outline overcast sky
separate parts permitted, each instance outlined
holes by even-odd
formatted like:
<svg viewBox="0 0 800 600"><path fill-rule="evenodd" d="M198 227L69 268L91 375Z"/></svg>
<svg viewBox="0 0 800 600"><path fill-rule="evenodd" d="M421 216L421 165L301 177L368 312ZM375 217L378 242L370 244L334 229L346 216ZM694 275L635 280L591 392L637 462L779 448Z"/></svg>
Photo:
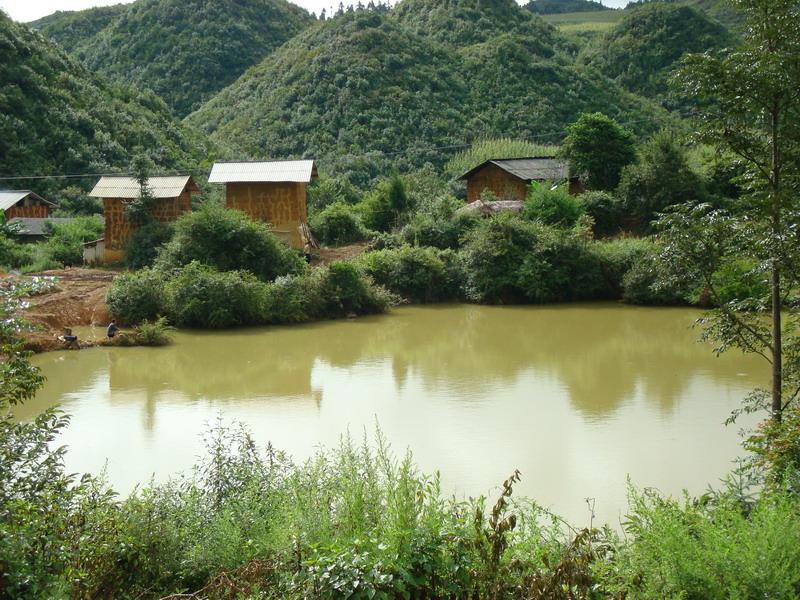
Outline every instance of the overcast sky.
<svg viewBox="0 0 800 600"><path fill-rule="evenodd" d="M0 0L0 9L4 10L9 16L15 20L24 22L34 20L52 13L58 10L79 10L96 6L117 4L124 0ZM333 2L329 0L289 0L317 14L324 8L329 12L338 7L339 1ZM628 0L602 0L608 6L623 6L627 4ZM344 5L356 4L358 0L345 0ZM369 0L363 0L365 4Z"/></svg>

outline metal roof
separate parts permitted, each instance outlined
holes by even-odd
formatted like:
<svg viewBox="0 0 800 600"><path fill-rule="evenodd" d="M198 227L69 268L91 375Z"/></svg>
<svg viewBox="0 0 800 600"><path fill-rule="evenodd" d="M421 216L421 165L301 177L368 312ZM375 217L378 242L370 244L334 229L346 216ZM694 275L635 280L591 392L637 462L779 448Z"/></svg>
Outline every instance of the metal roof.
<svg viewBox="0 0 800 600"><path fill-rule="evenodd" d="M54 225L62 224L72 222L74 218L32 218L18 217L10 220L9 225L17 223L21 223L20 229L16 233L17 235L30 236L41 236L46 235L46 224L50 223Z"/></svg>
<svg viewBox="0 0 800 600"><path fill-rule="evenodd" d="M89 194L90 197L107 198L136 199L140 193L139 183L133 178L121 176L103 176ZM152 192L154 197L158 199L177 198L188 187L190 191L197 191L198 188L190 176L155 176L148 179L148 186Z"/></svg>
<svg viewBox="0 0 800 600"><path fill-rule="evenodd" d="M490 164L495 165L518 178L526 181L561 180L569 178L569 165L567 161L561 159L545 157L532 157L528 158L506 159L495 159L486 161L460 176L459 179L466 179L474 173Z"/></svg>
<svg viewBox="0 0 800 600"><path fill-rule="evenodd" d="M307 183L318 176L315 160L288 160L286 161L235 162L215 162L208 180L210 183Z"/></svg>
<svg viewBox="0 0 800 600"><path fill-rule="evenodd" d="M4 211L14 206L14 205L32 195L36 199L50 205L55 205L54 203L46 200L34 192L27 190L2 190L0 193L0 210Z"/></svg>

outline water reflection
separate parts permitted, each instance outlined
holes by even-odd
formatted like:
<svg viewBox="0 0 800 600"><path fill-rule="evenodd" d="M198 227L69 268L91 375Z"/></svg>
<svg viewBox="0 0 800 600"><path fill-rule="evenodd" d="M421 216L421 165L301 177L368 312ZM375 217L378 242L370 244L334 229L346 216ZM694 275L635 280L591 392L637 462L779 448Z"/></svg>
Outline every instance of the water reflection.
<svg viewBox="0 0 800 600"><path fill-rule="evenodd" d="M59 401L75 417L66 438L75 470L95 470L109 457L112 480L126 490L153 473L164 475L189 466L200 451L197 435L217 412L247 422L265 443L268 439L298 456L308 455L317 444L334 442L343 431L373 426L376 416L395 445L411 447L424 470L440 469L455 491L482 493L516 467L526 472L525 491L556 506L563 514L583 510L583 496L602 494L611 513L623 504L626 475L659 476L641 483L669 488L696 483L701 487L722 473L736 452L736 435L718 425L747 390L761 383L766 371L758 361L733 354L717 359L690 328L698 313L692 310L635 308L609 304L546 307L499 307L453 306L403 308L387 316L285 328L265 328L216 333L180 332L173 346L158 349L122 348L42 355L36 359L49 379L37 399L18 410L24 419Z"/></svg>

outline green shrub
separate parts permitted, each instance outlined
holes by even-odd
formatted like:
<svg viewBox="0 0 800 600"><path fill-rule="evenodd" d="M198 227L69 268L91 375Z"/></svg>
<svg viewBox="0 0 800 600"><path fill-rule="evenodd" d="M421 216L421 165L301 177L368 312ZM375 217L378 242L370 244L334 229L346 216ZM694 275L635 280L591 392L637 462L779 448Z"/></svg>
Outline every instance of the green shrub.
<svg viewBox="0 0 800 600"><path fill-rule="evenodd" d="M218 271L212 267L193 261L181 269L178 275L170 279L165 286L169 316L171 321L179 326L210 328L224 328L258 323L262 322L262 308L267 286L247 271Z"/></svg>
<svg viewBox="0 0 800 600"><path fill-rule="evenodd" d="M473 301L484 303L511 303L524 301L524 295L519 287L517 276L519 267L526 255L534 250L541 233L541 226L510 215L506 214L483 220L480 225L466 235L460 258L463 266L466 296Z"/></svg>
<svg viewBox="0 0 800 600"><path fill-rule="evenodd" d="M585 213L585 207L580 199L569 194L568 190L562 186L552 190L548 185L533 183L523 207L522 216L529 220L535 220L547 225L558 227L573 227Z"/></svg>
<svg viewBox="0 0 800 600"><path fill-rule="evenodd" d="M646 600L668 598L764 598L785 599L796 598L800 587L800 515L795 501L782 495L768 496L761 500L750 514L743 512L736 502L725 498L713 506L688 500L683 503L661 497L652 492L632 496L632 514L625 526L629 542L620 547L613 564L605 572L606 585L616 598L621 591L624 596Z"/></svg>
<svg viewBox="0 0 800 600"><path fill-rule="evenodd" d="M342 202L336 202L327 206L310 220L310 226L316 236L323 244L336 246L365 240L369 234L361 222L360 217L352 207Z"/></svg>
<svg viewBox="0 0 800 600"><path fill-rule="evenodd" d="M455 249L459 248L464 235L478 224L480 218L471 214L440 215L428 213L416 213L401 231L401 237L407 244L417 246L429 246L444 249Z"/></svg>
<svg viewBox="0 0 800 600"><path fill-rule="evenodd" d="M578 230L558 230L511 215L503 215L487 220L467 235L467 240L460 254L467 297L477 302L490 303L553 302L605 297L608 293L600 262L591 250L591 245L585 238L585 232Z"/></svg>
<svg viewBox="0 0 800 600"><path fill-rule="evenodd" d="M71 222L56 224L47 224L49 238L42 245L42 252L41 257L44 262L57 262L66 265L81 265L83 261L83 242L95 240L102 236L104 225L103 221L97 217L79 217Z"/></svg>
<svg viewBox="0 0 800 600"><path fill-rule="evenodd" d="M658 253L658 247L650 238L621 238L613 240L596 242L592 246L592 251L599 259L602 271L606 281L606 286L612 296L619 299L623 296L623 280L626 274L636 265L642 261L650 263Z"/></svg>
<svg viewBox="0 0 800 600"><path fill-rule="evenodd" d="M336 262L327 267L314 269L309 276L318 299L311 308L311 318L338 318L352 315L375 314L383 312L397 301L387 290L371 284L354 264L346 262Z"/></svg>
<svg viewBox="0 0 800 600"><path fill-rule="evenodd" d="M18 243L10 237L0 233L0 266L9 269L18 269L23 266L32 263L34 259L34 247L30 245Z"/></svg>
<svg viewBox="0 0 800 600"><path fill-rule="evenodd" d="M169 325L166 317L162 316L153 321L146 320L137 326L134 331L134 339L138 345L147 346L162 346L171 343L174 328Z"/></svg>
<svg viewBox="0 0 800 600"><path fill-rule="evenodd" d="M242 212L224 208L215 204L206 203L198 211L184 215L176 221L174 239L161 250L156 265L162 269L179 268L195 261L211 266L221 271L247 270L263 281L270 281L281 275L303 272L306 268L305 262L300 254L288 247L270 232L268 225L252 220Z"/></svg>
<svg viewBox="0 0 800 600"><path fill-rule="evenodd" d="M406 247L390 249L367 253L361 256L358 261L359 267L377 283L406 299L415 302L437 302L456 299L460 296L461 285L456 262L456 254L450 250L440 250L428 247Z"/></svg>
<svg viewBox="0 0 800 600"><path fill-rule="evenodd" d="M581 195L580 198L585 208L586 214L593 218L594 224L593 231L596 238L603 238L612 236L620 233L623 229L623 225L622 221L624 214L620 201L614 196L608 192L596 191L592 191Z"/></svg>
<svg viewBox="0 0 800 600"><path fill-rule="evenodd" d="M758 271L756 262L748 259L735 259L724 263L712 276L712 283L717 294L719 303L754 300L761 300L769 296L769 284L764 273Z"/></svg>
<svg viewBox="0 0 800 600"><path fill-rule="evenodd" d="M688 290L681 289L675 285L667 284L661 274L662 267L660 263L658 250L655 246L636 258L631 267L622 277L623 300L631 304L654 305L675 305L686 304L687 300Z"/></svg>
<svg viewBox="0 0 800 600"><path fill-rule="evenodd" d="M139 269L150 266L154 263L161 247L170 241L174 233L174 228L172 224L154 221L146 224L139 228L131 237L126 244L124 253L126 266L133 269Z"/></svg>
<svg viewBox="0 0 800 600"><path fill-rule="evenodd" d="M402 216L410 207L410 203L403 180L399 176L395 176L380 183L375 190L366 197L360 206L364 225L372 230L386 232L398 225Z"/></svg>
<svg viewBox="0 0 800 600"><path fill-rule="evenodd" d="M361 193L348 180L336 178L321 178L310 185L308 192L308 207L310 215L314 215L332 204L341 203L348 205L353 205L358 203L361 199Z"/></svg>
<svg viewBox="0 0 800 600"><path fill-rule="evenodd" d="M284 276L279 278L267 285L262 310L262 315L264 322L274 324L286 324L307 322L315 318L315 307L320 305L321 301L319 294L320 290L312 274L296 276Z"/></svg>
<svg viewBox="0 0 800 600"><path fill-rule="evenodd" d="M167 313L167 300L165 292L165 284L168 277L162 272L154 269L146 268L134 273L124 273L115 278L106 296L106 300L110 313L123 324L137 324L149 320L155 320Z"/></svg>

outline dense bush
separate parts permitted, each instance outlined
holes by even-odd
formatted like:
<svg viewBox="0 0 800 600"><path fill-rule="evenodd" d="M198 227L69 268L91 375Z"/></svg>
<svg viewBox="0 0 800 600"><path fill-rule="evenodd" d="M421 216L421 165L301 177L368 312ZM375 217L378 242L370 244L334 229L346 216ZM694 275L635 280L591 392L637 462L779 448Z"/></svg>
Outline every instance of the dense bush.
<svg viewBox="0 0 800 600"><path fill-rule="evenodd" d="M266 285L250 273L241 271L230 271L222 272L197 262L191 262L182 269L178 275L169 279L165 287L170 321L179 326L210 328L224 328L258 323L262 321L262 306Z"/></svg>
<svg viewBox="0 0 800 600"><path fill-rule="evenodd" d="M467 235L466 242L460 254L464 275L466 297L478 302L494 303L550 302L597 298L607 296L607 288L597 256L591 252L591 244L585 239L586 232L579 230L557 230L510 215L487 219Z"/></svg>
<svg viewBox="0 0 800 600"><path fill-rule="evenodd" d="M372 230L386 232L397 226L402 216L410 207L410 203L403 180L399 176L395 176L380 183L375 190L366 196L361 206L364 224Z"/></svg>
<svg viewBox="0 0 800 600"><path fill-rule="evenodd" d="M308 207L309 213L312 217L320 211L329 206L336 203L343 203L349 205L357 204L361 199L361 194L357 188L346 179L335 178L321 178L311 184L308 190Z"/></svg>
<svg viewBox="0 0 800 600"><path fill-rule="evenodd" d="M126 266L133 269L139 269L153 265L162 246L170 241L174 233L174 225L155 221L146 224L139 228L130 238L126 244L124 254Z"/></svg>
<svg viewBox="0 0 800 600"><path fill-rule="evenodd" d="M547 225L559 227L571 227L576 225L581 216L585 215L585 208L581 199L571 195L563 186L552 190L548 185L534 183L523 206L522 216L529 220L535 220Z"/></svg>
<svg viewBox="0 0 800 600"><path fill-rule="evenodd" d="M622 238L614 240L597 242L592 246L592 252L598 257L605 280L607 289L617 298L623 297L624 293L623 281L627 273L640 263L652 264L654 257L658 255L659 249L651 239L645 238Z"/></svg>
<svg viewBox="0 0 800 600"><path fill-rule="evenodd" d="M271 233L268 225L254 221L240 211L231 210L207 202L199 210L184 215L176 221L174 239L162 249L157 262L160 269L178 268L195 261L214 267L221 271L246 270L263 281L270 281L281 275L303 272L306 266L301 255L287 246Z"/></svg>
<svg viewBox="0 0 800 600"><path fill-rule="evenodd" d="M246 325L295 323L385 312L397 299L384 289L376 286L353 265L346 263L336 263L298 275L283 276L270 283L262 282L246 271L220 271L196 261L168 273L149 268L133 273L125 273L116 278L106 298L111 313L123 323L134 324L164 316L177 326L217 329Z"/></svg>
<svg viewBox="0 0 800 600"><path fill-rule="evenodd" d="M613 564L604 565L609 591L629 597L650 600L666 598L768 598L785 599L796 598L800 587L800 513L795 501L783 495L768 496L761 500L749 514L731 498L723 498L712 506L687 499L683 502L662 498L653 491L631 497L632 515L626 526L629 542L620 546Z"/></svg>
<svg viewBox="0 0 800 600"><path fill-rule="evenodd" d="M460 275L455 253L451 250L440 250L428 247L407 247L396 249L390 249L367 253L359 258L358 266L377 283L408 300L422 303L459 299L461 286Z"/></svg>
<svg viewBox="0 0 800 600"><path fill-rule="evenodd" d="M164 287L168 277L160 271L153 269L146 268L134 273L124 273L115 278L113 283L107 294L106 300L110 313L121 322L127 324L137 324L148 320L152 321L167 313L168 308L166 295Z"/></svg>
<svg viewBox="0 0 800 600"><path fill-rule="evenodd" d="M327 206L311 218L309 223L313 232L322 243L327 245L336 246L365 240L370 234L361 222L360 217L351 205L340 202L336 202Z"/></svg>
<svg viewBox="0 0 800 600"><path fill-rule="evenodd" d="M608 192L598 191L591 191L581 195L580 198L585 208L586 214L593 218L594 223L593 231L596 238L610 237L619 233L624 229L623 220L625 215L620 202L617 198Z"/></svg>
<svg viewBox="0 0 800 600"><path fill-rule="evenodd" d="M638 220L640 229L648 230L651 222L657 214L672 205L702 200L707 196L702 178L692 170L689 164L687 152L672 132L664 131L655 135L646 142L640 150L641 157L638 163L627 166L622 172L617 193L625 213Z"/></svg>
<svg viewBox="0 0 800 600"><path fill-rule="evenodd" d="M439 212L418 212L413 215L407 225L401 230L400 235L405 243L416 246L429 246L444 249L455 249L459 248L464 235L479 223L479 217L472 214L454 213L450 210L450 214L443 214Z"/></svg>
<svg viewBox="0 0 800 600"><path fill-rule="evenodd" d="M55 224L47 224L49 237L37 250L42 253L38 256L69 266L83 264L83 242L95 240L102 236L104 225L103 221L96 217L78 217L71 222Z"/></svg>
<svg viewBox="0 0 800 600"><path fill-rule="evenodd" d="M667 283L661 272L663 266L659 258L659 249L653 246L637 257L631 267L622 277L623 300L632 304L655 305L676 305L685 304L690 291L675 284Z"/></svg>

